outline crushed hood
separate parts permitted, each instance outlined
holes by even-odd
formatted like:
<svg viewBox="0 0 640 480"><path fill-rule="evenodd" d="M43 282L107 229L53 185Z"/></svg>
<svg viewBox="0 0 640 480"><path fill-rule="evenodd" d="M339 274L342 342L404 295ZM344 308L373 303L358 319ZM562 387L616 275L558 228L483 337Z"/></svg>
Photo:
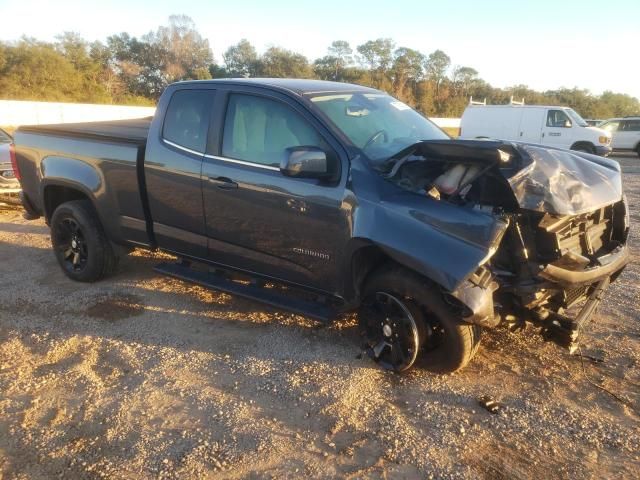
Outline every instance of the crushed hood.
<svg viewBox="0 0 640 480"><path fill-rule="evenodd" d="M616 202L622 198L622 186L620 168L617 162L595 155L532 144L487 140L436 140L419 142L404 150L390 160L407 156L420 157L425 160L467 163L471 162L486 166L496 166L507 182L520 208L559 215L575 215L591 211ZM395 164L385 176L388 178L394 174L399 164Z"/></svg>
<svg viewBox="0 0 640 480"><path fill-rule="evenodd" d="M524 153L526 166L512 176L508 180L520 207L524 209L550 213L560 215L575 215L588 212L618 202L622 197L622 186L620 168L617 162L593 155L526 144L517 144L517 148Z"/></svg>

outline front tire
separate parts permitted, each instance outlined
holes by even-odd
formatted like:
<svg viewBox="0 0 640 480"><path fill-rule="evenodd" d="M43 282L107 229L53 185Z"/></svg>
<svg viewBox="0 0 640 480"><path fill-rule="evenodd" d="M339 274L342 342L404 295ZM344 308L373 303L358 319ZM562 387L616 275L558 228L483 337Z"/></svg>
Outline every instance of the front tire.
<svg viewBox="0 0 640 480"><path fill-rule="evenodd" d="M74 280L84 282L94 282L113 272L117 264L118 259L98 219L94 208L89 200L75 200L64 203L57 207L51 218L51 241L58 262L67 276Z"/></svg>
<svg viewBox="0 0 640 480"><path fill-rule="evenodd" d="M480 343L481 327L461 321L446 302L438 289L424 278L404 268L396 267L373 273L367 281L363 290L363 301L359 316L360 327L365 343L365 348L370 357L384 368L398 372L406 371L417 363L427 370L439 373L449 373L460 369L467 365L476 353Z"/></svg>

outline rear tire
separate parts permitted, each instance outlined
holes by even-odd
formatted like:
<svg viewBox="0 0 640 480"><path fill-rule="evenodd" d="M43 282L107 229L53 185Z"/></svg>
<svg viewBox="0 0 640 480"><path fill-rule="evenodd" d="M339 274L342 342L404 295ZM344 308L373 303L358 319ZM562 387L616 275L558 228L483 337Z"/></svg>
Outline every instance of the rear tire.
<svg viewBox="0 0 640 480"><path fill-rule="evenodd" d="M436 287L427 280L411 271L400 267L393 267L374 272L366 282L363 292L363 303L359 316L361 332L365 341L365 347L370 357L385 368L400 372L407 370L417 363L427 370L439 373L449 373L460 369L467 365L476 353L480 343L481 327L463 322L457 318ZM406 361L395 364L390 361L393 346L384 346L396 331L394 325L399 324L400 315L379 315L390 312L380 308L380 298L393 298L392 303L400 302L404 308L397 306L395 312L409 314L400 321L405 325L416 324L417 338L412 342L404 342ZM415 354L406 347L411 343L417 347Z"/></svg>
<svg viewBox="0 0 640 480"><path fill-rule="evenodd" d="M91 202L87 200L74 200L59 205L52 215L50 224L52 245L58 262L67 276L74 280L84 282L94 282L113 272L117 266L118 258L106 236Z"/></svg>

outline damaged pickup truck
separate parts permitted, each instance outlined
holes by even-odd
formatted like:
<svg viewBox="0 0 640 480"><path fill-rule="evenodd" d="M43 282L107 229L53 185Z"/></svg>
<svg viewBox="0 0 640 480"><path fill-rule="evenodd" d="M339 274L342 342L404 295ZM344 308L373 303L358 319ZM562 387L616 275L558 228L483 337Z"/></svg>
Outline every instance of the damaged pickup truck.
<svg viewBox="0 0 640 480"><path fill-rule="evenodd" d="M15 136L14 169L22 184L22 200L30 218L44 216L50 226L53 250L66 275L77 281L93 282L114 271L118 258L134 247L161 249L177 256L179 261L156 266L161 273L326 321L357 310L364 349L380 366L401 372L417 363L432 371L449 372L465 367L477 350L482 329L505 323L513 327L532 321L544 336L570 349L606 291L627 264L629 219L618 163L593 155L513 142L453 140L410 107L379 91L354 85L306 80L244 79L178 83L166 88L153 119L19 128Z"/></svg>

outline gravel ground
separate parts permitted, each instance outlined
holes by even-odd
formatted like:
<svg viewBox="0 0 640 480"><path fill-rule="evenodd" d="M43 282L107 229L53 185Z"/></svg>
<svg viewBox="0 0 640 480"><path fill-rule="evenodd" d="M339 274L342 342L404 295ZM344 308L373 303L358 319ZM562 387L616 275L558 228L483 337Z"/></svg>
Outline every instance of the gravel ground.
<svg viewBox="0 0 640 480"><path fill-rule="evenodd" d="M126 258L115 276L93 285L77 284L65 278L51 253L47 226L41 221L25 222L17 210L0 210L0 478L301 478L640 478L640 325L638 321L640 266L635 261L608 291L606 300L583 338L581 359L541 340L532 327L513 334L501 328L486 332L477 358L462 373L439 377L418 369L401 376L383 372L360 354L353 318L325 328L307 319L154 274L152 267L161 256L139 251ZM632 250L637 258L640 191L640 164L634 155L620 158L632 212ZM490 414L477 403L483 395L491 395L504 405L498 414ZM614 392L621 401L594 385Z"/></svg>

